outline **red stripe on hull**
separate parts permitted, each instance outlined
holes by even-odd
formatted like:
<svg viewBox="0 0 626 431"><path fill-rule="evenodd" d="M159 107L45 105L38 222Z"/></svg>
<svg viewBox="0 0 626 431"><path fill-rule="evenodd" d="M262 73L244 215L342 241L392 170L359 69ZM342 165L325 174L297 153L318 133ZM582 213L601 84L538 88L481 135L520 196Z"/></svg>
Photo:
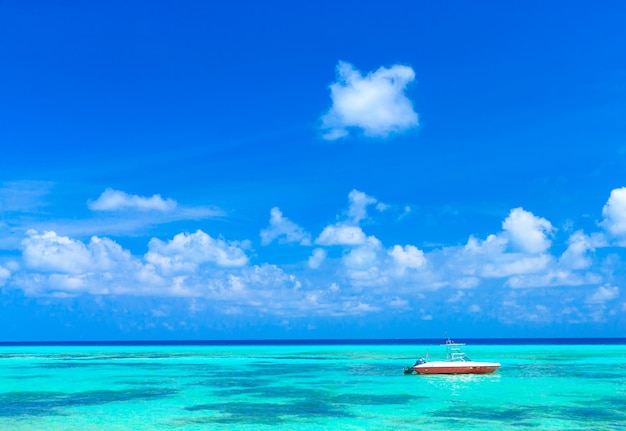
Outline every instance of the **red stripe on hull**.
<svg viewBox="0 0 626 431"><path fill-rule="evenodd" d="M471 367L463 366L459 366L457 367L414 367L415 371L419 374L487 374L492 373L500 367L494 366L475 366Z"/></svg>

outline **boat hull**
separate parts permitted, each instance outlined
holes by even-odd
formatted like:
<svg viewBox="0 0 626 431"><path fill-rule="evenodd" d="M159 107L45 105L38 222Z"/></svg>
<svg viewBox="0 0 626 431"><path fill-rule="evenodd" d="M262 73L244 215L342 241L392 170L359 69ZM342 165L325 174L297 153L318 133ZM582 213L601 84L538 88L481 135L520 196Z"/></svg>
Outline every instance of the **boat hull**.
<svg viewBox="0 0 626 431"><path fill-rule="evenodd" d="M431 363L427 363L412 367L414 371L420 374L489 374L495 372L500 367L500 363L447 363L443 364Z"/></svg>

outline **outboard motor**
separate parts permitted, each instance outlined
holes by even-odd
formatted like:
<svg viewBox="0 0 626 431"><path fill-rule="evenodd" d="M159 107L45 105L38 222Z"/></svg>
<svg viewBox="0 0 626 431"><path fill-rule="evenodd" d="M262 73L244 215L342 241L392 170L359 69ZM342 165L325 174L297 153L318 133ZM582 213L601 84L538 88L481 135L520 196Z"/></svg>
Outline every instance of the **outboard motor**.
<svg viewBox="0 0 626 431"><path fill-rule="evenodd" d="M404 374L411 374L415 371L414 368L415 366L420 365L426 363L425 359L423 358L421 358L417 360L413 366L407 367L404 368Z"/></svg>

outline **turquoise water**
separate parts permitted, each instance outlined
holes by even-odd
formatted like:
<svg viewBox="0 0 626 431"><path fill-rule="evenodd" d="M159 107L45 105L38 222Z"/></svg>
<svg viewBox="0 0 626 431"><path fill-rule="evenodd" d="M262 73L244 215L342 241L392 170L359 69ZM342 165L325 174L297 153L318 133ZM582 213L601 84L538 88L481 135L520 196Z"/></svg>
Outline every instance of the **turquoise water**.
<svg viewBox="0 0 626 431"><path fill-rule="evenodd" d="M274 430L278 429L323 430L387 430L410 429L447 430L626 430L626 345L470 345L464 350L472 359L500 361L503 368L490 375L431 376L403 375L403 368L428 352L433 360L444 354L439 345L376 345L284 346L69 346L44 347L0 346L0 430L108 430Z"/></svg>

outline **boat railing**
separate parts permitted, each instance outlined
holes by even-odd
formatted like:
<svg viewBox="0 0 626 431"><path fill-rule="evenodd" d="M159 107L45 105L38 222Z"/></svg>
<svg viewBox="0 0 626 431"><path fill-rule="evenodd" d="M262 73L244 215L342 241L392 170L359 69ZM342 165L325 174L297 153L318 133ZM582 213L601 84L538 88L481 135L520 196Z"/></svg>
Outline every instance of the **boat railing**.
<svg viewBox="0 0 626 431"><path fill-rule="evenodd" d="M448 338L445 344L446 350L446 356L448 361L471 361L471 359L469 358L461 351L460 346L464 346L466 343L456 343Z"/></svg>

